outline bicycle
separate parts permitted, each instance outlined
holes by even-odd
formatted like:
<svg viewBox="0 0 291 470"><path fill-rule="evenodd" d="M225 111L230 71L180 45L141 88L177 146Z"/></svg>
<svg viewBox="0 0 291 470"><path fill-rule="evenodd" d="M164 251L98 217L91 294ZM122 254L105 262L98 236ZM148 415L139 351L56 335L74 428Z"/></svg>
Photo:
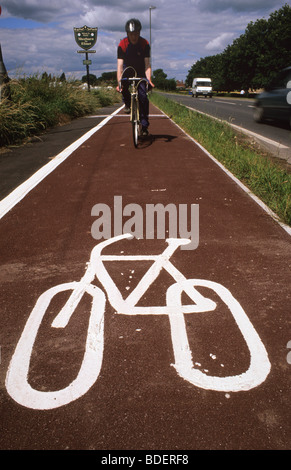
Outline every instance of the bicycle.
<svg viewBox="0 0 291 470"><path fill-rule="evenodd" d="M83 396L97 381L102 366L104 343L104 318L106 301L105 290L109 302L118 314L131 315L168 315L170 324L171 336L175 361L173 365L178 375L193 385L207 390L235 392L249 390L264 382L271 368L267 352L258 334L241 306L226 287L212 281L197 279L187 279L169 260L178 247L190 243L190 239L181 239L171 238L166 240L168 247L159 255L102 255L103 249L122 240L134 238L131 234L124 234L97 244L93 249L84 275L80 281L61 284L47 290L38 299L28 319L11 360L6 377L6 387L9 394L17 403L32 409L50 409L63 406ZM66 291L72 291L71 295L51 324L52 328L65 328L83 296L87 293L92 297L92 305L83 360L77 377L68 386L61 390L44 392L32 388L28 382L29 369L34 346L39 328L53 298L58 294ZM189 343L184 315L215 311L217 303L201 294L195 287L206 287L214 292L227 307L234 319L248 347L250 355L250 364L248 369L240 374L224 377L208 375L193 365L192 355ZM129 295L124 298L105 267L104 261L152 261L152 264ZM175 282L166 290L166 306L138 306L139 301L158 277L163 268L173 277ZM182 295L184 291L193 303L182 306ZM96 276L104 290L92 284Z"/></svg>
<svg viewBox="0 0 291 470"><path fill-rule="evenodd" d="M141 125L140 122L139 101L138 92L138 88L141 83L145 82L148 90L148 83L147 79L137 77L137 71L132 67L128 67L124 70L123 74L130 69L132 69L134 73L134 77L129 78L121 77L121 83L126 81L130 82L131 106L130 111L130 121L132 125L132 130L133 142L135 147L137 149L140 136Z"/></svg>

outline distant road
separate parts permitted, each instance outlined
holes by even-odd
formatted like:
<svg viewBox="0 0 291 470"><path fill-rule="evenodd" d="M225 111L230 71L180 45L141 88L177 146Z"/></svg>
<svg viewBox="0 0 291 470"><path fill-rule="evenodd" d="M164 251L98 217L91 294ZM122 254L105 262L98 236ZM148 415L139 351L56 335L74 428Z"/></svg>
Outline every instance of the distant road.
<svg viewBox="0 0 291 470"><path fill-rule="evenodd" d="M279 157L285 160L291 165L291 134L288 125L272 123L260 124L255 122L253 118L254 99L240 99L220 98L214 97L211 99L202 97L200 98L193 98L189 95L186 96L162 93L166 97L198 111L228 122L233 126L237 126L247 133L251 135L271 152L274 156Z"/></svg>

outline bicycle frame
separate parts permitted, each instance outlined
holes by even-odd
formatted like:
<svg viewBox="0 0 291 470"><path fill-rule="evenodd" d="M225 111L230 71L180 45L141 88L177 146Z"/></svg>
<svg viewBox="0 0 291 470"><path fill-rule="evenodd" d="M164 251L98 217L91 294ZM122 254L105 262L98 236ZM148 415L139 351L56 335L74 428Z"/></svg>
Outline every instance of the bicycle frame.
<svg viewBox="0 0 291 470"><path fill-rule="evenodd" d="M140 132L140 124L139 105L138 88L141 82L144 81L148 84L148 81L144 78L140 78L135 75L137 75L135 70L133 67L129 67L124 70L123 75L128 69L132 69L134 72L134 77L130 78L122 78L121 81L130 81L131 107L130 120L132 124L133 139L134 145L137 149Z"/></svg>
<svg viewBox="0 0 291 470"><path fill-rule="evenodd" d="M185 291L195 304L180 306L179 309L181 313L189 313L210 311L215 309L216 303L204 297L194 288L183 285L187 280L183 274L175 268L175 267L169 260L178 247L190 243L190 239L167 239L168 246L161 255L143 255L139 256L107 255L102 255L102 250L106 247L123 239L129 239L134 238L129 234L125 234L108 240L95 246L92 251L89 265L85 274L80 283L79 289L74 292L62 310L53 322L52 326L65 327L71 314L70 311L72 307L76 308L78 302L89 284L90 285L96 276L103 286L108 296L110 304L115 308L118 313L127 315L146 314L144 315L152 314L156 315L173 313L177 313L177 306L136 307L136 305L150 286L157 278L163 268L167 270L179 286L185 287ZM103 264L107 261L153 261L152 265L125 300Z"/></svg>
<svg viewBox="0 0 291 470"><path fill-rule="evenodd" d="M218 391L235 391L249 390L264 382L271 368L266 350L253 326L239 303L225 287L212 281L197 279L188 279L170 262L170 258L179 247L191 241L187 239L166 239L168 246L160 255L129 256L117 255L102 255L103 249L121 240L134 238L131 234L124 234L102 242L94 247L85 273L79 282L73 282L59 285L44 292L39 298L28 319L13 356L7 373L6 382L7 391L15 401L30 408L41 409L50 409L65 405L85 394L97 380L102 364L104 341L104 320L106 297L103 291L92 283L96 275L102 285L112 306L118 314L135 315L168 315L170 324L172 342L175 361L173 365L179 376L198 387ZM93 298L84 356L78 376L70 385L62 390L47 392L35 390L29 384L27 379L31 356L39 327L53 297L61 291L73 291L67 302L51 324L55 328L65 328L84 294L88 293ZM216 303L198 292L196 287L205 287L215 292L228 308L234 319L248 347L250 354L250 364L248 370L240 374L227 377L210 376L194 367L187 332L184 315L203 313L216 310ZM134 289L125 299L104 266L104 261L150 261L154 262ZM136 305L143 295L157 278L162 269L166 269L175 281L166 291L166 306L157 306L141 307ZM194 304L183 305L181 300L183 291L187 293Z"/></svg>

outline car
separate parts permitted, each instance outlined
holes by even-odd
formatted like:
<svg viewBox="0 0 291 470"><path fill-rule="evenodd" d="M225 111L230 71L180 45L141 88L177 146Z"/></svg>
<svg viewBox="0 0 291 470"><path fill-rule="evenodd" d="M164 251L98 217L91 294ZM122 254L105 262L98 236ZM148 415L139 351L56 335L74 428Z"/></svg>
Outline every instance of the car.
<svg viewBox="0 0 291 470"><path fill-rule="evenodd" d="M291 67L287 67L281 71L278 75L263 92L258 95L255 102L254 119L257 122L263 122L270 119L276 121L280 121L287 122L291 128Z"/></svg>

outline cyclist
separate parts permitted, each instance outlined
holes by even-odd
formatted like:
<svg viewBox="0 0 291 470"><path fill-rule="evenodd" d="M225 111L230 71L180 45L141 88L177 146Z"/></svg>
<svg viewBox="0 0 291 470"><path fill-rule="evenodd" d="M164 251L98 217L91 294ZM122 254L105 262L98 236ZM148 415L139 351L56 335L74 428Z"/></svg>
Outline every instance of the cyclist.
<svg viewBox="0 0 291 470"><path fill-rule="evenodd" d="M141 37L140 33L142 26L138 19L133 18L127 21L125 28L127 35L125 38L120 41L117 52L117 81L120 83L124 69L127 67L133 67L136 71L138 77L147 79L150 87L155 87L151 80L150 46L147 40ZM149 113L149 102L147 94L146 83L142 81L139 86L140 119L142 127L142 135L147 137L148 131L149 121L148 117ZM118 91L122 92L126 113L130 113L130 94L128 89L129 85L127 82L123 82L121 90L118 85Z"/></svg>

